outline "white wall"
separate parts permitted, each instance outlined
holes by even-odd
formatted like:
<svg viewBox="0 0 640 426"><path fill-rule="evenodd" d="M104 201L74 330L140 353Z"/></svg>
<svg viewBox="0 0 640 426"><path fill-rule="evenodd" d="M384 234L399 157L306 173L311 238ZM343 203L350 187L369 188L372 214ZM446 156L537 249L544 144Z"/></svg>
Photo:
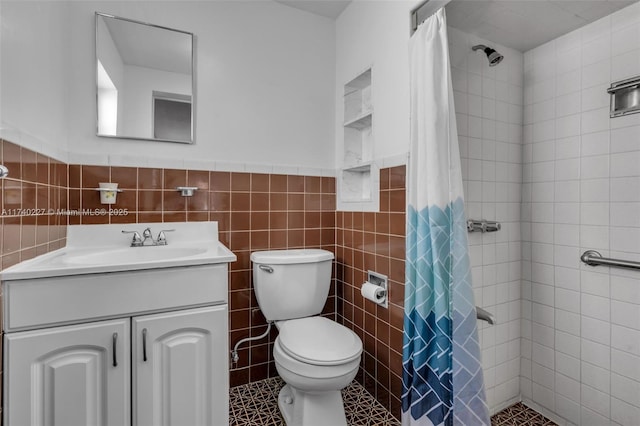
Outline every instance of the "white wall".
<svg viewBox="0 0 640 426"><path fill-rule="evenodd" d="M150 165L173 167L244 169L249 166L270 172L273 165L283 165L286 172L327 170L332 173L334 158L335 23L331 20L304 12L270 1L193 1L15 2L9 14L3 0L2 22L3 110L12 109L12 114L3 113L14 127L62 147L68 146L70 162L87 164ZM94 11L107 13L193 32L196 36L197 89L196 144L191 145L107 139L95 136L95 98ZM68 119L62 115L66 107Z"/></svg>
<svg viewBox="0 0 640 426"><path fill-rule="evenodd" d="M640 4L636 3L600 20L525 53L525 96L523 214L523 292L522 398L553 416L560 416L573 425L637 425L640 418L640 272L615 268L586 266L578 258L585 250L596 249L604 256L640 261L640 114L610 119L607 89L611 82L640 75Z"/></svg>
<svg viewBox="0 0 640 426"><path fill-rule="evenodd" d="M373 158L381 163L386 158L406 155L409 148L409 70L408 41L410 37L410 11L419 4L419 0L406 1L353 1L336 20L336 102L335 106L336 140L336 164L339 168L343 163L344 150L343 146L344 136L342 126L344 114L344 85L368 68L372 68L373 135L374 141Z"/></svg>
<svg viewBox="0 0 640 426"><path fill-rule="evenodd" d="M10 1L3 0L0 5L1 32L0 39L0 136L14 142L61 160L65 160L68 136L67 116L69 56L68 5L63 3Z"/></svg>
<svg viewBox="0 0 640 426"><path fill-rule="evenodd" d="M223 2L74 2L72 10L73 26L72 67L77 75L76 90L72 90L70 136L71 159L84 162L106 161L126 163L132 155L136 163L150 154L170 160L174 166L197 167L201 165L209 168L212 162L224 167L224 163L253 163L267 166L276 165L300 167L333 168L333 149L334 23L327 19L306 13L269 1ZM93 135L91 106L93 101L91 72L92 42L85 34L92 34L93 28L91 17L95 10L193 32L196 36L197 63L196 124L196 144L189 146L175 144L104 140Z"/></svg>
<svg viewBox="0 0 640 426"><path fill-rule="evenodd" d="M519 400L520 338L520 280L521 268L520 223L523 92L523 55L519 52L449 27L448 32L457 123L458 127L467 218L493 220L501 222L502 229L494 233L469 233L469 251L476 304L495 315L496 325L489 325L483 321L478 322L487 400L492 414ZM483 52L473 52L471 47L477 44L485 44L493 47L504 55L504 60L496 67L490 67Z"/></svg>

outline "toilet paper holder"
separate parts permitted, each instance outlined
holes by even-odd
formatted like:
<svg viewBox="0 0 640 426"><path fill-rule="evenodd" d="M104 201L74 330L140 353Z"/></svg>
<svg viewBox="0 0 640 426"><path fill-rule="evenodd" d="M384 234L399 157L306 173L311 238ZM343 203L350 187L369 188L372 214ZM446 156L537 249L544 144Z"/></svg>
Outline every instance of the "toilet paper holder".
<svg viewBox="0 0 640 426"><path fill-rule="evenodd" d="M367 282L382 287L385 296L383 302L378 305L383 307L388 308L388 277L382 274L369 270L367 273Z"/></svg>

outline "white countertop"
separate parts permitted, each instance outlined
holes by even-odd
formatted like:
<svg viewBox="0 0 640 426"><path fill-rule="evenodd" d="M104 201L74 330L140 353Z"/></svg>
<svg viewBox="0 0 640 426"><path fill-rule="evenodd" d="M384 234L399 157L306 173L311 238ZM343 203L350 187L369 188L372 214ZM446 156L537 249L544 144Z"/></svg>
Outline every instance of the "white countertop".
<svg viewBox="0 0 640 426"><path fill-rule="evenodd" d="M74 275L106 273L161 268L179 267L234 262L237 258L228 248L218 241L218 233L217 222L175 222L171 223L150 223L107 225L72 225L68 227L66 247L17 264L1 272L0 279L4 281ZM161 230L176 229L166 233L168 244L163 246L130 247L132 234L123 234L121 230L142 232L146 228L150 228L154 239Z"/></svg>

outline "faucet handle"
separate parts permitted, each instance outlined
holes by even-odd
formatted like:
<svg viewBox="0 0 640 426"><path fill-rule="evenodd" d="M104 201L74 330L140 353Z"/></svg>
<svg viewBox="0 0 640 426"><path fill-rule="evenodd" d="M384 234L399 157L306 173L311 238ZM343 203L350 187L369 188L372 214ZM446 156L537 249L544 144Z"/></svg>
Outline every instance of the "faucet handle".
<svg viewBox="0 0 640 426"><path fill-rule="evenodd" d="M152 236L151 230L148 226L146 229L144 229L142 236L144 239L145 240L153 237Z"/></svg>
<svg viewBox="0 0 640 426"><path fill-rule="evenodd" d="M130 231L122 230L121 233L126 234L133 234L133 237L131 242L131 246L134 247L142 246L143 242L141 235L137 232L139 231Z"/></svg>
<svg viewBox="0 0 640 426"><path fill-rule="evenodd" d="M160 231L156 240L156 244L161 245L167 245L167 241L166 237L165 232L173 232L176 230L174 229L165 229L167 230L162 230Z"/></svg>

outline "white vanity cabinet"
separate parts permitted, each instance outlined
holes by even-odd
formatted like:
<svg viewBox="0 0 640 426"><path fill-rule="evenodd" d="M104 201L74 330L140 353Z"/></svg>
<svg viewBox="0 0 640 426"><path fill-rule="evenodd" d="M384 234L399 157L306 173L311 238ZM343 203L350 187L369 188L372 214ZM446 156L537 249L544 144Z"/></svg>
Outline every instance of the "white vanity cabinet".
<svg viewBox="0 0 640 426"><path fill-rule="evenodd" d="M5 387L5 425L107 425L120 426L130 424L130 327L128 319L123 319L9 334L5 336L5 367L4 373Z"/></svg>
<svg viewBox="0 0 640 426"><path fill-rule="evenodd" d="M122 426L132 424L138 426L171 425L220 425L228 423L227 304L122 319L8 334L5 338L5 352L7 359L5 413L8 425L39 425L48 424L53 426L94 425Z"/></svg>
<svg viewBox="0 0 640 426"><path fill-rule="evenodd" d="M216 222L173 223L162 224L164 229L174 229L170 244L145 247L130 247L131 231L158 226L154 224L68 226L66 247L8 268L1 273L4 341L3 426L215 426L228 424L228 264L237 257L219 242Z"/></svg>
<svg viewBox="0 0 640 426"><path fill-rule="evenodd" d="M132 319L133 362L133 424L137 426L176 425L228 425L228 386L221 385L228 382L227 353L227 310L225 305L137 317Z"/></svg>

